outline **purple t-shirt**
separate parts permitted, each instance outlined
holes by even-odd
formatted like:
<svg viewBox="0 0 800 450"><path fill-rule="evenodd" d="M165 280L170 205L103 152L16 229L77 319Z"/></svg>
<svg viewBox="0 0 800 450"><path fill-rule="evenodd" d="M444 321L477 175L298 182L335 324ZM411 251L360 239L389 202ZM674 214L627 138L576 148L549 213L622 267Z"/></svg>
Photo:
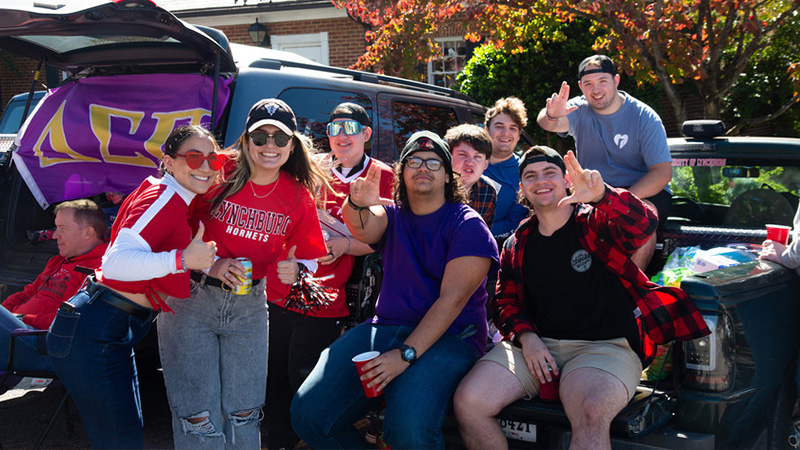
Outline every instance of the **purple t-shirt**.
<svg viewBox="0 0 800 450"><path fill-rule="evenodd" d="M388 219L388 226L382 240L374 247L383 254L384 274L379 298L376 305L376 315L371 321L378 324L416 326L438 298L446 264L453 259L466 256L489 257L492 261L490 273L497 271L499 266L499 257L496 242L480 215L464 204L447 202L440 209L431 214L419 216L397 206L384 206ZM487 326L485 305L487 298L484 279L483 283L472 295L462 311L447 331L448 334L461 335L474 347L480 356L484 353L487 336Z"/></svg>

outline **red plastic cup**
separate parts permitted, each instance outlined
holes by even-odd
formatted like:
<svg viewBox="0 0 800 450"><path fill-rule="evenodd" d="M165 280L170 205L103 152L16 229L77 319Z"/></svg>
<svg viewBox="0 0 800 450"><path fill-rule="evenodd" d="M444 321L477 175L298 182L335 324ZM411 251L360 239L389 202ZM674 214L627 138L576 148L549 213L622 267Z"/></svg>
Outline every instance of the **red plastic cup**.
<svg viewBox="0 0 800 450"><path fill-rule="evenodd" d="M559 393L560 379L560 371L558 375L557 375L550 371L552 381L543 383L540 383L539 390L540 390L539 395L540 399L548 401L559 401L560 399Z"/></svg>
<svg viewBox="0 0 800 450"><path fill-rule="evenodd" d="M784 245L788 245L788 238L791 227L787 226L772 224L766 224L767 234L767 239L776 242L778 242Z"/></svg>
<svg viewBox="0 0 800 450"><path fill-rule="evenodd" d="M380 352L376 351L372 351L368 352L362 353L352 358L352 360L355 364L359 375L360 376L367 371L361 369L366 363L380 355ZM371 398L378 397L382 392L377 391L377 385L368 388L367 385L372 379L372 378L365 380L361 379L362 386L367 397Z"/></svg>

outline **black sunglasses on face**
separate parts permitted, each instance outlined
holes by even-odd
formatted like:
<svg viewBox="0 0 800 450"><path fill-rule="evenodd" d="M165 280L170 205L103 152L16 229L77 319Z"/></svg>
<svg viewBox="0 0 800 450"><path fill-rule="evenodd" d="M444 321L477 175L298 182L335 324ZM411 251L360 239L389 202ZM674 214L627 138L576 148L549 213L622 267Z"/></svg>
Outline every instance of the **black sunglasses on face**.
<svg viewBox="0 0 800 450"><path fill-rule="evenodd" d="M257 146L262 146L266 145L269 139L271 138L275 146L282 148L287 146L292 137L282 132L278 132L271 135L265 132L254 132L250 133L250 137L253 143Z"/></svg>

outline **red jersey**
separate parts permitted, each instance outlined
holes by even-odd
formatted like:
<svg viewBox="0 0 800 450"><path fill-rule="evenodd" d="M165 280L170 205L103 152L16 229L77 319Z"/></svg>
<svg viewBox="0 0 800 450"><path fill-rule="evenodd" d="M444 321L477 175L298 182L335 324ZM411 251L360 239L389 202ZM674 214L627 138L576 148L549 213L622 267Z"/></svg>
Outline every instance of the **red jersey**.
<svg viewBox="0 0 800 450"><path fill-rule="evenodd" d="M276 272L275 262L285 259L288 247L297 246L295 256L299 259L315 259L325 255L327 250L317 218L315 201L309 192L288 173L281 171L277 182L264 186L256 185L250 181L239 191L225 199L218 210L209 217L211 201L223 187L211 190L197 201L192 215L206 223L205 239L217 243L217 256L221 258L247 257L253 263L252 280L264 278L268 271Z"/></svg>
<svg viewBox="0 0 800 450"><path fill-rule="evenodd" d="M159 269L165 275L132 281L121 281L104 276L103 268L96 270L96 279L105 285L122 292L146 294L154 309L172 310L154 292L158 292L179 298L189 298L190 279L188 272L178 273L175 261L176 250L186 248L192 240L192 231L187 220L190 202L195 195L184 188L170 176L166 176L162 179L149 178L127 197L120 209L112 228L111 239L107 253L103 261L103 266L107 265L107 258L115 249L114 244L121 232L131 235L137 236L136 240L141 242L144 250L165 261L164 267ZM137 267L137 263L131 263L129 270L134 273L155 270L151 267Z"/></svg>
<svg viewBox="0 0 800 450"><path fill-rule="evenodd" d="M363 169L357 172L351 173L346 177L336 170L332 170L331 187L342 196L327 194L325 208L328 214L343 224L342 209L345 198L350 192L350 183L367 172L374 163L380 170L380 196L389 199L393 199L393 185L394 175L392 169L387 165L377 160L367 157ZM339 257L330 265L319 265L314 277L325 277L333 274L333 278L321 282L326 286L333 288L335 299L330 305L311 310L307 315L318 317L344 317L349 315L349 310L346 304L346 296L345 285L352 272L355 259L354 256L345 254ZM267 297L269 301L283 307L289 292L289 286L280 282L276 273L274 277L269 277L267 284ZM329 235L334 236L339 235L331 231Z"/></svg>

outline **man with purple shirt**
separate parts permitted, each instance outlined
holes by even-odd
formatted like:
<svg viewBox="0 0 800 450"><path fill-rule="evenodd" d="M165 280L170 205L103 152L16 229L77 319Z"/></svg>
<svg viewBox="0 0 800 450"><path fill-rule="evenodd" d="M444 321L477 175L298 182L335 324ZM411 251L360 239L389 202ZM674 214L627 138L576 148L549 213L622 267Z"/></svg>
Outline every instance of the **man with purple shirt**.
<svg viewBox="0 0 800 450"><path fill-rule="evenodd" d="M464 203L465 197L459 178L454 176L448 144L434 133L423 131L411 135L396 166L395 203L379 196L377 171L370 169L365 178L355 179L343 207L344 220L356 239L370 244L383 254L384 276L375 317L346 333L322 353L316 366L299 390L292 403L292 424L299 436L314 448L359 448L368 446L352 425L369 411L386 402L383 441L395 448L444 448L441 430L447 406L458 383L484 351L487 335L485 316L486 293L484 286L488 272L497 270L499 258L495 241L481 217ZM382 354L366 364L364 377L383 394L384 399L365 397L352 357L373 350Z"/></svg>

